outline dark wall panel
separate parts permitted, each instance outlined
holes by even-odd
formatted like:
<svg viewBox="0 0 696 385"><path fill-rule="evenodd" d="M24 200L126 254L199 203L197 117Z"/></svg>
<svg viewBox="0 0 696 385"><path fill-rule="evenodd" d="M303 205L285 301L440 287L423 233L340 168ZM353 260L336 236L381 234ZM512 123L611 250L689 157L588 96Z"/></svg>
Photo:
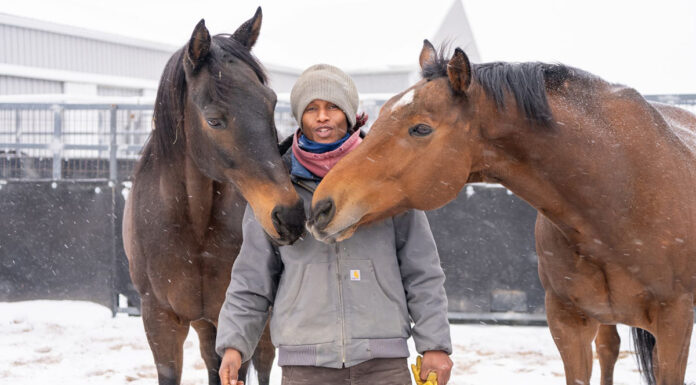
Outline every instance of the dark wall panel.
<svg viewBox="0 0 696 385"><path fill-rule="evenodd" d="M53 185L49 182L18 182L2 185L0 193L0 301L39 299L72 299L93 301L113 308L114 298L115 244L120 241L120 234L115 234L114 201L114 189L103 183L82 183L60 182Z"/></svg>
<svg viewBox="0 0 696 385"><path fill-rule="evenodd" d="M485 185L470 185L463 189L456 200L441 208L427 213L440 254L442 265L447 278L446 285L450 312L488 313L512 311L538 313L544 313L544 294L537 272L537 260L533 238L536 210L504 188Z"/></svg>

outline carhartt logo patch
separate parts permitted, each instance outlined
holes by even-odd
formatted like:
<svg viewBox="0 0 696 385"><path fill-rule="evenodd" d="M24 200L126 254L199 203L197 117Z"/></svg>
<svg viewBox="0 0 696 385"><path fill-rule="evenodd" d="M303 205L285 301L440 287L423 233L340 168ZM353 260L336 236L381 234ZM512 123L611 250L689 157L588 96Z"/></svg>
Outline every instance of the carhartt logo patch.
<svg viewBox="0 0 696 385"><path fill-rule="evenodd" d="M360 281L361 279L360 270L350 270L350 273L351 281Z"/></svg>

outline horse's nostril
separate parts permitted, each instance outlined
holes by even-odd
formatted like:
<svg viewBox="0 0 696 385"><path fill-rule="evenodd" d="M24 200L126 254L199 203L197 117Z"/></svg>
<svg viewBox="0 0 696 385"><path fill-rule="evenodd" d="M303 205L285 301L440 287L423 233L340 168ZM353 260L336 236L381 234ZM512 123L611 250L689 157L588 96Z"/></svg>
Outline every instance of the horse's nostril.
<svg viewBox="0 0 696 385"><path fill-rule="evenodd" d="M332 202L328 201L329 202L324 202L325 204L320 208L319 213L318 212L320 218L324 218L330 215L333 206Z"/></svg>
<svg viewBox="0 0 696 385"><path fill-rule="evenodd" d="M280 212L279 207L275 207L272 211L271 215L272 221L275 226L277 226L281 225L282 221L281 223Z"/></svg>
<svg viewBox="0 0 696 385"><path fill-rule="evenodd" d="M320 229L324 229L332 219L335 213L335 206L333 201L330 197L317 203L314 210L313 222L314 226Z"/></svg>
<svg viewBox="0 0 696 385"><path fill-rule="evenodd" d="M275 206L271 213L271 219L274 226L280 237L279 241L291 244L303 234L304 230L304 225L305 215L304 208L302 201L298 201L294 206Z"/></svg>

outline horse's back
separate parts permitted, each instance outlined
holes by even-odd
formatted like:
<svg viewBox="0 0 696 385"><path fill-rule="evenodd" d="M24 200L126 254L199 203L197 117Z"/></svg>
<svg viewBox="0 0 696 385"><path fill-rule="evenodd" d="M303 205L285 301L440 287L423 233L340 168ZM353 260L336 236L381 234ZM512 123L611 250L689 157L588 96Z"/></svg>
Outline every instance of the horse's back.
<svg viewBox="0 0 696 385"><path fill-rule="evenodd" d="M676 106L655 102L651 102L651 104L662 116L670 127L671 131L690 152L696 158L696 114Z"/></svg>

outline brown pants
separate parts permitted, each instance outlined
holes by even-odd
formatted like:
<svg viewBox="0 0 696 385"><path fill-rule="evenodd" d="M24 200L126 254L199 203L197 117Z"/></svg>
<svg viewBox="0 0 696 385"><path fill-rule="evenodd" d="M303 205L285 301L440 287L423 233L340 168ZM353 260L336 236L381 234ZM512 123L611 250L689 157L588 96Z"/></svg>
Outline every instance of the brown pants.
<svg viewBox="0 0 696 385"><path fill-rule="evenodd" d="M352 367L339 369L310 366L282 366L282 380L281 385L326 385L330 384L351 385L411 385L411 378L406 358L380 358L367 361Z"/></svg>

